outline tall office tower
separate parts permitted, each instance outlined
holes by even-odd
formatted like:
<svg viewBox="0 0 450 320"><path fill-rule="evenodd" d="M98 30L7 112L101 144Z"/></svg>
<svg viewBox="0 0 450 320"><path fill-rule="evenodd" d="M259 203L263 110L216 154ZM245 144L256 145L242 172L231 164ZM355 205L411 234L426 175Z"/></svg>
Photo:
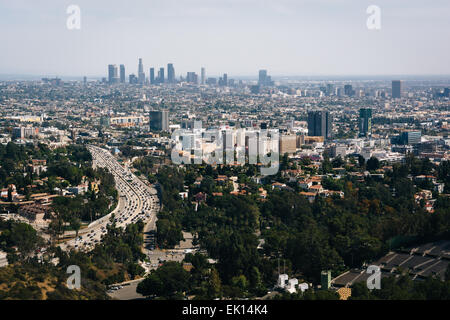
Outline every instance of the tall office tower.
<svg viewBox="0 0 450 320"><path fill-rule="evenodd" d="M201 69L201 84L204 85L206 80L206 76L205 69L203 66Z"/></svg>
<svg viewBox="0 0 450 320"><path fill-rule="evenodd" d="M367 136L371 135L371 127L372 113L372 109L370 108L362 108L360 109L359 118L359 135L362 136Z"/></svg>
<svg viewBox="0 0 450 320"><path fill-rule="evenodd" d="M353 90L352 85L345 85L344 88L344 95L351 96L353 95Z"/></svg>
<svg viewBox="0 0 450 320"><path fill-rule="evenodd" d="M137 84L138 82L138 80L136 76L137 75L131 74L129 76L129 83L132 84Z"/></svg>
<svg viewBox="0 0 450 320"><path fill-rule="evenodd" d="M83 84L86 85L87 83L87 78L85 75L83 78Z"/></svg>
<svg viewBox="0 0 450 320"><path fill-rule="evenodd" d="M331 96L334 92L333 93L334 89L334 88L333 84L327 84L326 88L326 92L328 96Z"/></svg>
<svg viewBox="0 0 450 320"><path fill-rule="evenodd" d="M120 66L120 83L125 83L125 67L122 63Z"/></svg>
<svg viewBox="0 0 450 320"><path fill-rule="evenodd" d="M140 84L144 84L145 82L145 73L143 72L141 73L139 73L138 78L138 83Z"/></svg>
<svg viewBox="0 0 450 320"><path fill-rule="evenodd" d="M170 63L167 65L167 69L168 73L167 72L168 78L168 83L175 83L175 73L174 68L172 63Z"/></svg>
<svg viewBox="0 0 450 320"><path fill-rule="evenodd" d="M186 78L186 82L190 83L192 80L194 72L187 72Z"/></svg>
<svg viewBox="0 0 450 320"><path fill-rule="evenodd" d="M259 86L273 86L274 84L274 83L271 78L272 77L267 74L267 70L259 70L259 74L258 83Z"/></svg>
<svg viewBox="0 0 450 320"><path fill-rule="evenodd" d="M161 72L159 69L156 77L155 82L156 83L160 83Z"/></svg>
<svg viewBox="0 0 450 320"><path fill-rule="evenodd" d="M417 144L421 142L421 131L404 131L406 132L402 132L400 136L400 143L406 145L410 145Z"/></svg>
<svg viewBox="0 0 450 320"><path fill-rule="evenodd" d="M401 98L401 80L393 80L392 83L392 98Z"/></svg>
<svg viewBox="0 0 450 320"><path fill-rule="evenodd" d="M145 72L143 71L144 69L143 65L142 58L139 58L138 69L138 74L141 73Z"/></svg>
<svg viewBox="0 0 450 320"><path fill-rule="evenodd" d="M149 122L150 126L150 130L159 131L168 131L169 129L169 114L167 110L164 110L160 111L150 111L149 118L150 116Z"/></svg>
<svg viewBox="0 0 450 320"><path fill-rule="evenodd" d="M109 84L113 84L118 82L118 73L117 66L115 65L109 65L108 68L108 82Z"/></svg>
<svg viewBox="0 0 450 320"><path fill-rule="evenodd" d="M308 136L322 136L326 139L331 138L332 134L332 125L331 116L329 112L323 111L309 111L308 114Z"/></svg>
<svg viewBox="0 0 450 320"><path fill-rule="evenodd" d="M223 85L226 86L228 85L228 82L227 75L228 74L224 73L223 78Z"/></svg>
<svg viewBox="0 0 450 320"><path fill-rule="evenodd" d="M138 83L140 84L144 84L145 82L145 74L143 70L144 70L143 64L142 62L142 58L139 58L138 71Z"/></svg>
<svg viewBox="0 0 450 320"><path fill-rule="evenodd" d="M198 82L198 77L196 73L194 72L187 72L186 82L187 81L189 83L197 84Z"/></svg>
<svg viewBox="0 0 450 320"><path fill-rule="evenodd" d="M149 78L150 84L155 84L155 74L154 70L155 72L154 68L150 68L149 73Z"/></svg>
<svg viewBox="0 0 450 320"><path fill-rule="evenodd" d="M258 85L263 86L267 85L266 84L267 78L267 70L259 70L259 76Z"/></svg>
<svg viewBox="0 0 450 320"><path fill-rule="evenodd" d="M109 65L108 66L108 83L111 84L113 80L114 74L114 68L115 66L111 64Z"/></svg>
<svg viewBox="0 0 450 320"><path fill-rule="evenodd" d="M159 83L164 83L165 80L164 69L162 66L159 71L158 79Z"/></svg>

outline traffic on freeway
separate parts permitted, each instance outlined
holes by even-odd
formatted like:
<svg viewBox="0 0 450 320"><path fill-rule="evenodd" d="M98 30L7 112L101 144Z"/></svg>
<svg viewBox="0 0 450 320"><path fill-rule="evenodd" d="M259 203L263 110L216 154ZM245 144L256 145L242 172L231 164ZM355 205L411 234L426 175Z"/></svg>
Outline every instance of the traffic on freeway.
<svg viewBox="0 0 450 320"><path fill-rule="evenodd" d="M148 186L129 170L120 165L109 151L95 146L87 146L88 150L91 152L93 160L93 167L99 167L106 168L113 174L118 192L119 196L119 200L116 208L109 214L93 222L86 228L81 231L79 236L60 245L62 249L73 249L85 251L89 251L93 249L96 243L100 242L102 237L107 231L107 224L110 223L111 216L114 215L114 221L117 227L125 227L129 224L135 223L141 220L146 224L146 229L151 230L156 230L156 215L159 209L159 201L156 190Z"/></svg>

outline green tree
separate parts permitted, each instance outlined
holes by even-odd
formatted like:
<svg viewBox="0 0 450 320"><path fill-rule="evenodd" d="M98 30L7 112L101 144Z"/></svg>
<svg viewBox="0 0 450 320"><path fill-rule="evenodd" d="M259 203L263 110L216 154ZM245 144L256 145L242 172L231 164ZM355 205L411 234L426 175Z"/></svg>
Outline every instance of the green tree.
<svg viewBox="0 0 450 320"><path fill-rule="evenodd" d="M138 284L136 291L146 296L154 295L166 298L175 298L177 293L182 293L188 290L189 287L190 273L183 269L182 264L171 261L165 264L156 270L153 270L143 281Z"/></svg>
<svg viewBox="0 0 450 320"><path fill-rule="evenodd" d="M376 170L379 169L380 165L379 160L375 157L372 156L367 162L367 170L370 171Z"/></svg>
<svg viewBox="0 0 450 320"><path fill-rule="evenodd" d="M211 273L209 279L208 292L208 296L212 298L219 297L221 296L222 288L221 280L218 272L215 268L211 268Z"/></svg>
<svg viewBox="0 0 450 320"><path fill-rule="evenodd" d="M81 223L80 219L76 218L72 218L70 221L70 225L73 230L75 230L76 234L76 237L78 237L78 233L80 229L81 225Z"/></svg>

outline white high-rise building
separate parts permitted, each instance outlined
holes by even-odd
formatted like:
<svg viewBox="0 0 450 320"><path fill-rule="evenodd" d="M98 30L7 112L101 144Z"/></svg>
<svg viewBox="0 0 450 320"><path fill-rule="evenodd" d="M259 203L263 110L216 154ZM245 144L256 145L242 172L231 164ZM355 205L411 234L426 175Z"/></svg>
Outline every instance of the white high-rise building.
<svg viewBox="0 0 450 320"><path fill-rule="evenodd" d="M203 66L201 69L201 84L204 85L206 80L206 76L205 69Z"/></svg>
<svg viewBox="0 0 450 320"><path fill-rule="evenodd" d="M143 64L142 62L142 58L139 58L138 71L138 83L140 84L144 84L145 82L145 74L143 70L144 70Z"/></svg>

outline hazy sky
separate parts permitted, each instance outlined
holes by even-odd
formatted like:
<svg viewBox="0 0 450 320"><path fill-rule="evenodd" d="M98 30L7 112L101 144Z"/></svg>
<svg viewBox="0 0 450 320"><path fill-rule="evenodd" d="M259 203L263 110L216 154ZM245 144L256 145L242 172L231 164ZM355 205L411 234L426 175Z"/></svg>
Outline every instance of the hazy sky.
<svg viewBox="0 0 450 320"><path fill-rule="evenodd" d="M209 76L228 72L229 76L257 75L258 69L267 69L270 75L329 75L450 74L450 0L208 0L130 0L124 1L108 0L0 0L0 74L38 74L66 76L106 76L108 64L125 64L127 74L137 72L138 57L142 57L146 74L151 66L158 68L172 61L177 77L191 71L199 72L203 65ZM67 6L77 4L81 10L81 30L67 30ZM369 5L378 5L381 10L381 30L368 30L366 23L368 16L366 10Z"/></svg>

